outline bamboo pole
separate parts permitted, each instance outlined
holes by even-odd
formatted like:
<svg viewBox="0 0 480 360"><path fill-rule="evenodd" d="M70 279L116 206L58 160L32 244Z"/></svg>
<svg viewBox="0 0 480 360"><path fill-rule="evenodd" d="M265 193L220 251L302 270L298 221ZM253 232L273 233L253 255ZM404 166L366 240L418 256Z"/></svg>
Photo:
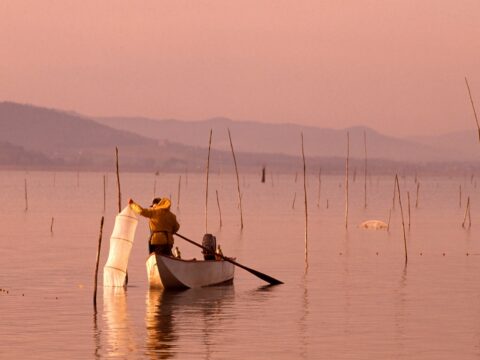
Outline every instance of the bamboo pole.
<svg viewBox="0 0 480 360"><path fill-rule="evenodd" d="M347 230L348 226L348 222L349 198L349 181L348 177L349 173L349 133L347 130L347 153L346 157L345 174L345 227Z"/></svg>
<svg viewBox="0 0 480 360"><path fill-rule="evenodd" d="M469 229L471 226L471 205L469 202L468 210L469 224Z"/></svg>
<svg viewBox="0 0 480 360"><path fill-rule="evenodd" d="M54 221L54 217L52 217L51 222L50 231L52 235L53 233L53 227Z"/></svg>
<svg viewBox="0 0 480 360"><path fill-rule="evenodd" d="M411 213L410 198L410 194L407 190L407 195L408 211L408 227L410 230L411 224Z"/></svg>
<svg viewBox="0 0 480 360"><path fill-rule="evenodd" d="M304 197L305 219L305 259L307 262L308 256L308 215L307 196L306 175L306 164L304 152L304 145L303 132L301 132L302 157L303 161L303 173ZM308 267L308 262L307 265Z"/></svg>
<svg viewBox="0 0 480 360"><path fill-rule="evenodd" d="M295 191L293 200L292 205L292 209L294 209L296 200L296 193Z"/></svg>
<svg viewBox="0 0 480 360"><path fill-rule="evenodd" d="M389 214L387 227L387 231L389 231L390 226L391 214L392 210L390 207L389 212Z"/></svg>
<svg viewBox="0 0 480 360"><path fill-rule="evenodd" d="M399 206L400 206L402 222L403 234L404 239L405 259L405 264L407 264L408 260L407 242L406 239L405 223L404 220L403 209L401 199L400 185L399 184L398 176L396 173L395 177L395 181L397 186L398 194Z"/></svg>
<svg viewBox="0 0 480 360"><path fill-rule="evenodd" d="M179 209L180 203L181 187L181 176L180 174L178 183L177 200L177 209Z"/></svg>
<svg viewBox="0 0 480 360"><path fill-rule="evenodd" d="M24 182L24 190L25 206L25 211L29 210L28 209L28 199L27 184L27 180L25 177Z"/></svg>
<svg viewBox="0 0 480 360"><path fill-rule="evenodd" d="M397 175L395 175L394 181L393 194L392 205L392 209L395 210L395 203L396 193L396 189Z"/></svg>
<svg viewBox="0 0 480 360"><path fill-rule="evenodd" d="M99 260L101 248L102 236L104 220L104 216L102 216L101 220L99 237L97 250L96 261L95 273L94 284L94 291L93 300L95 311L96 309L96 302L97 288L98 270Z"/></svg>
<svg viewBox="0 0 480 360"><path fill-rule="evenodd" d="M240 190L240 185L238 171L236 159L232 142L230 130L228 129L227 128L228 132L229 140L235 167L237 182L237 187L239 202L240 212L240 216L241 228L242 230L244 225L243 223L243 219L242 202L242 198Z"/></svg>
<svg viewBox="0 0 480 360"><path fill-rule="evenodd" d="M219 199L218 190L216 190L216 196L217 204L219 212L219 219L220 229L222 226L222 218L220 204Z"/></svg>
<svg viewBox="0 0 480 360"><path fill-rule="evenodd" d="M263 165L262 170L261 183L265 183L265 179L266 167L264 166Z"/></svg>
<svg viewBox="0 0 480 360"><path fill-rule="evenodd" d="M321 167L319 170L318 178L319 184L318 188L318 192L317 207L320 207L321 188Z"/></svg>
<svg viewBox="0 0 480 360"><path fill-rule="evenodd" d="M210 129L209 138L209 142L207 159L206 172L206 178L205 207L205 233L208 233L208 197L209 169L210 157L211 149L212 133L212 129Z"/></svg>
<svg viewBox="0 0 480 360"><path fill-rule="evenodd" d="M471 105L473 110L474 116L476 122L479 138L479 142L480 140L480 127L475 108L469 85L467 78L468 77L465 77L465 81L467 88Z"/></svg>
<svg viewBox="0 0 480 360"><path fill-rule="evenodd" d="M156 195L156 185L157 179L155 174L154 181L153 192L153 196L155 199Z"/></svg>
<svg viewBox="0 0 480 360"><path fill-rule="evenodd" d="M469 215L470 203L470 198L468 195L467 199L467 203L465 211L464 218L462 223L462 227L465 228L465 224L467 217L468 213Z"/></svg>
<svg viewBox="0 0 480 360"><path fill-rule="evenodd" d="M420 182L417 182L416 197L415 209L416 208L418 208L419 200L419 194L420 186Z"/></svg>
<svg viewBox="0 0 480 360"><path fill-rule="evenodd" d="M366 210L367 206L367 145L366 132L364 129L364 149L365 157L364 176L364 207Z"/></svg>
<svg viewBox="0 0 480 360"><path fill-rule="evenodd" d="M121 189L120 184L119 165L119 160L118 151L118 147L115 148L116 152L116 175L117 179L118 197L118 208L119 214L121 211Z"/></svg>

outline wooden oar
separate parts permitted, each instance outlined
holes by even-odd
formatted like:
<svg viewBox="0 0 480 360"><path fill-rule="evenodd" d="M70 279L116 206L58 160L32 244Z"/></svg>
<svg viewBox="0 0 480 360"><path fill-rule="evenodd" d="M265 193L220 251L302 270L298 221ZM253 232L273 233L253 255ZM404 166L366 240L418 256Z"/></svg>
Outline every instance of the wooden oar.
<svg viewBox="0 0 480 360"><path fill-rule="evenodd" d="M238 263L230 258L227 257L220 254L216 254L214 255L222 258L222 259L231 263L251 273L256 276L272 285L276 285L283 284L283 282L265 274L260 272ZM207 248L192 240L185 237L178 233L174 234L188 242L201 248L208 253L212 252Z"/></svg>

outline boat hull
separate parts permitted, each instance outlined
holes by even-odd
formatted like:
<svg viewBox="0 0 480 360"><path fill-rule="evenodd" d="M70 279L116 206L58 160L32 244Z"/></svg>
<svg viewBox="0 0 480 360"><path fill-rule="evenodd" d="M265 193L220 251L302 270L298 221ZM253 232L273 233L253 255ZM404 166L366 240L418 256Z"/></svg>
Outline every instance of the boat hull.
<svg viewBox="0 0 480 360"><path fill-rule="evenodd" d="M170 289L195 288L226 284L233 282L235 266L230 262L222 260L208 260L204 261L188 260L179 259L167 256L152 253L147 260L146 264L149 283L150 287Z"/></svg>

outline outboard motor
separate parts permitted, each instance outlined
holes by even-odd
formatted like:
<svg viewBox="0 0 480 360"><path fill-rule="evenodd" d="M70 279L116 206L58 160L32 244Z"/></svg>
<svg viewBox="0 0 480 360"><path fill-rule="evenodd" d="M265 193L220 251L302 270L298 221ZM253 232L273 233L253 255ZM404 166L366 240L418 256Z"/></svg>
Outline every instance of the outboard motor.
<svg viewBox="0 0 480 360"><path fill-rule="evenodd" d="M202 246L208 249L208 253L204 250L202 250L203 255L205 260L215 260L216 242L216 237L213 235L208 233L203 235Z"/></svg>

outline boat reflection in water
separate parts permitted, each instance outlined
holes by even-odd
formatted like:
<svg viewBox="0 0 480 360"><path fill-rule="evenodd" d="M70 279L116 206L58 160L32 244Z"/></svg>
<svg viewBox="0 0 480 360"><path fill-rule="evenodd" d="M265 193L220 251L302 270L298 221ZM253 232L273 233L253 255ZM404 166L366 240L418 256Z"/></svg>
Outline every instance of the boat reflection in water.
<svg viewBox="0 0 480 360"><path fill-rule="evenodd" d="M127 358L129 354L133 354L137 353L138 348L135 335L134 326L134 322L128 311L127 302L127 294L124 287L104 287L103 292L104 308L103 315L105 327L106 341L106 347L105 351L107 357L120 358Z"/></svg>
<svg viewBox="0 0 480 360"><path fill-rule="evenodd" d="M165 359L202 353L207 355L214 349L210 349L210 333L216 331L221 332L223 328L222 323L225 317L222 315L232 302L234 297L234 286L217 286L214 287L176 291L150 288L146 296L146 307L145 324L147 333L146 338L145 351L151 359Z"/></svg>

